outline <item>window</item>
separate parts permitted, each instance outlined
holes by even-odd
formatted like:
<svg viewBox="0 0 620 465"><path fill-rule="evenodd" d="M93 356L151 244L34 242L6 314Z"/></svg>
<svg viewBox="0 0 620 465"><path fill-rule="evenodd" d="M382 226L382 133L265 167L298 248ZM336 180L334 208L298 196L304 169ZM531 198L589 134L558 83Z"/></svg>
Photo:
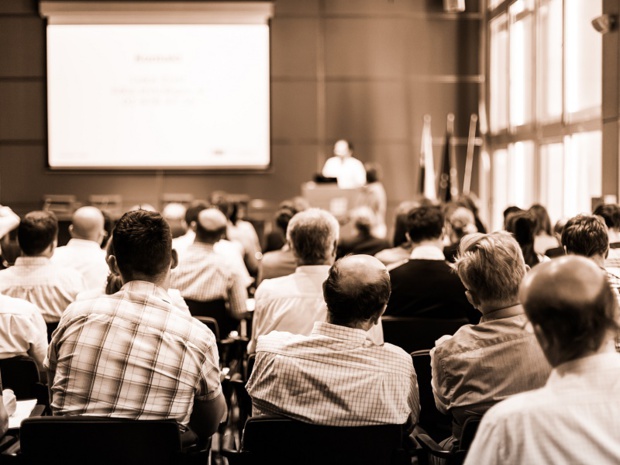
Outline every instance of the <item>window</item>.
<svg viewBox="0 0 620 465"><path fill-rule="evenodd" d="M496 230L503 225L502 211L510 204L526 208L539 201L548 208L552 221L591 210L591 198L601 196L602 160L601 110L602 76L602 39L591 26L590 20L602 13L602 2L598 0L508 0L489 2L489 69L489 109L490 123L489 150L493 155L491 159L492 211L491 226Z"/></svg>

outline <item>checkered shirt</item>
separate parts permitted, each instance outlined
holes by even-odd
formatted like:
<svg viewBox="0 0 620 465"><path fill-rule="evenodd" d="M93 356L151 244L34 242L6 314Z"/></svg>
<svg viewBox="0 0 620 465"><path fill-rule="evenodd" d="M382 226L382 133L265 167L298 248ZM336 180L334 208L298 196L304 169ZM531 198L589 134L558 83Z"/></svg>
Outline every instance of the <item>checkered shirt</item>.
<svg viewBox="0 0 620 465"><path fill-rule="evenodd" d="M171 287L179 289L183 298L199 301L208 301L222 299L227 301L232 315L240 318L246 313L246 301L248 296L241 277L232 271L232 267L226 258L214 252L213 245L201 243L192 243L181 257L179 265L171 272Z"/></svg>
<svg viewBox="0 0 620 465"><path fill-rule="evenodd" d="M78 271L55 264L48 258L42 257L18 257L14 266L0 272L0 293L11 297L24 299L36 305L41 311L46 322L57 322L64 311L76 298L78 293L86 289L82 275Z"/></svg>
<svg viewBox="0 0 620 465"><path fill-rule="evenodd" d="M368 339L365 331L317 321L310 336L296 335L276 331L258 339L256 365L246 387L253 400L254 413L281 415L310 423L335 426L357 426L387 424L405 424L410 417L413 422L417 421L420 408L417 381L411 358L405 351L390 344L376 345Z"/></svg>
<svg viewBox="0 0 620 465"><path fill-rule="evenodd" d="M51 379L52 410L55 415L86 415L135 419L176 419L183 428L188 424L195 396L208 400L213 399L221 392L218 354L214 335L201 323L172 305L169 296L164 289L143 281L130 281L116 294L77 302L70 306L64 314L50 344L46 361Z"/></svg>

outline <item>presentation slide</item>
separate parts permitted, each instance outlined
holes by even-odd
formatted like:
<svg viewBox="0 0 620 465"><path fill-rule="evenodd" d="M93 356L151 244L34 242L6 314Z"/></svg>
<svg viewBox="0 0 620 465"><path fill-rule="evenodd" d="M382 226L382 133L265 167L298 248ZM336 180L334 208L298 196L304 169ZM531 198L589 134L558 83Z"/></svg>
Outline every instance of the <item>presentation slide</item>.
<svg viewBox="0 0 620 465"><path fill-rule="evenodd" d="M261 24L209 25L49 25L47 30L48 102L48 161L51 168L111 169L264 169L270 164L269 26Z"/></svg>

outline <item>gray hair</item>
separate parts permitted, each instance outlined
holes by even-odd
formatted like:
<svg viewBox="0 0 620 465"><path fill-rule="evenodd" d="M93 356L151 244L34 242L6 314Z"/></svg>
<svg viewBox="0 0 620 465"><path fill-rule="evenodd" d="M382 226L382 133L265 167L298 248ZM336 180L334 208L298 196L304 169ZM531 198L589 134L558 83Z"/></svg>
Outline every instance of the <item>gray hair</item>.
<svg viewBox="0 0 620 465"><path fill-rule="evenodd" d="M290 220L287 231L287 239L300 265L306 265L329 264L333 255L335 244L339 236L339 224L335 217L330 213L324 210L316 208L312 208L298 213Z"/></svg>
<svg viewBox="0 0 620 465"><path fill-rule="evenodd" d="M521 249L516 240L508 232L500 231L489 234L476 233L467 235L462 238L457 259L454 266L459 277L466 288L475 292L480 300L486 304L499 306L515 303L518 299L519 286L527 270Z"/></svg>

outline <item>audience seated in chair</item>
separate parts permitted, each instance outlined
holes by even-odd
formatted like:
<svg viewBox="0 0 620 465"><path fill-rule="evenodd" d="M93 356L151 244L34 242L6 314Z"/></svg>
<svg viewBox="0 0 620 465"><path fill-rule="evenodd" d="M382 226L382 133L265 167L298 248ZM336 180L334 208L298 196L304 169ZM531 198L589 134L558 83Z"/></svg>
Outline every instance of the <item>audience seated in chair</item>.
<svg viewBox="0 0 620 465"><path fill-rule="evenodd" d="M41 374L44 374L43 364L48 346L47 327L40 309L33 304L25 300L10 297L0 294L0 359L5 359L17 356L29 356L35 361Z"/></svg>
<svg viewBox="0 0 620 465"><path fill-rule="evenodd" d="M553 369L545 387L516 395L492 407L484 416L465 462L469 465L509 464L513 465L582 463L602 465L620 464L620 400L618 396L618 384L620 380L620 355L614 352L614 336L617 330L618 305L605 275L595 263L583 257L565 256L539 265L526 275L521 286L520 297L533 332Z"/></svg>
<svg viewBox="0 0 620 465"><path fill-rule="evenodd" d="M0 271L0 293L13 297L27 300L37 306L42 312L43 317L47 323L56 323L69 304L75 300L78 293L84 290L84 280L81 274L76 270L55 264L50 260L56 246L58 230L58 223L54 213L43 211L33 211L26 215L18 227L18 238L22 255L16 259L15 265L7 269Z"/></svg>
<svg viewBox="0 0 620 465"><path fill-rule="evenodd" d="M620 206L616 204L602 204L595 208L593 214L602 217L607 228L609 240L609 253L605 260L605 268L620 268Z"/></svg>
<svg viewBox="0 0 620 465"><path fill-rule="evenodd" d="M344 238L339 241L337 252L337 257L339 258L349 254L364 254L373 255L389 247L389 243L386 239L375 236L373 230L377 221L374 213L367 205L353 209L350 214L352 223L355 231L353 236Z"/></svg>
<svg viewBox="0 0 620 465"><path fill-rule="evenodd" d="M100 245L107 234L104 228L105 220L100 210L90 205L76 210L72 217L72 224L68 227L71 238L66 246L56 248L52 257L52 262L58 265L74 269L82 274L86 289L101 289L105 282L108 272L108 267L105 260L105 253Z"/></svg>
<svg viewBox="0 0 620 465"><path fill-rule="evenodd" d="M339 231L339 224L335 217L327 211L314 208L298 213L291 219L287 229L287 239L296 260L297 266L293 274L263 281L259 286L255 295L255 310L253 316L253 325L252 338L248 347L250 353L255 351L258 338L273 331L283 331L308 336L312 331L316 321L326 321L327 311L323 295L322 284L327 279L330 267L334 261ZM374 325L368 334L378 344L383 342L381 325Z"/></svg>
<svg viewBox="0 0 620 465"><path fill-rule="evenodd" d="M446 261L443 252L444 216L439 206L423 206L415 208L409 212L407 237L412 242L413 248L408 261L390 271L392 291L385 314L392 316L455 319L465 318L475 324L479 319L480 315L466 299L464 286Z"/></svg>
<svg viewBox="0 0 620 465"><path fill-rule="evenodd" d="M456 448L455 440L461 435L461 427L469 416L482 414L496 403L514 394L544 386L551 369L533 334L525 330L527 319L518 298L519 286L527 270L519 245L507 232L497 232L489 234L472 233L462 239L455 266L459 277L467 289L466 294L471 303L483 314L479 324L462 326L454 335L440 338L431 352L432 384L436 407L441 411L453 416L453 434L443 445L448 449Z"/></svg>
<svg viewBox="0 0 620 465"><path fill-rule="evenodd" d="M117 223L113 236L113 254L107 259L110 265L121 277L124 285L118 293L76 302L67 309L51 342L48 353L50 391L52 395L51 407L54 415L83 415L133 419L175 419L184 435L205 440L215 432L227 409L221 391L217 348L214 335L205 325L173 306L167 293L171 269L177 265L176 253L171 249L171 235L168 225L160 214L139 210L126 213Z"/></svg>
<svg viewBox="0 0 620 465"><path fill-rule="evenodd" d="M605 272L609 283L620 302L620 277L617 270L611 271L605 268L605 261L609 251L609 242L607 230L603 220L600 216L590 215L579 215L568 220L563 230L561 240L567 254L579 255L591 259L599 268Z"/></svg>
<svg viewBox="0 0 620 465"><path fill-rule="evenodd" d="M186 252L181 258L178 267L171 273L171 287L179 289L183 298L190 300L201 302L223 299L228 302L230 316L238 320L242 319L246 312L247 291L241 277L232 270L228 260L214 251L214 244L218 242L225 233L227 221L224 215L218 209L210 208L199 212L196 224L196 236L193 244L189 246Z"/></svg>
<svg viewBox="0 0 620 465"><path fill-rule="evenodd" d="M315 424L337 426L353 426L416 423L420 410L416 376L410 356L401 349L389 344L377 345L368 339L368 330L378 323L390 293L389 275L384 265L372 256L354 255L339 260L331 268L323 286L328 315L326 322L316 322L310 335L296 335L284 332L275 332L259 338L255 366L246 388L252 398L254 415L266 414L279 415Z"/></svg>

